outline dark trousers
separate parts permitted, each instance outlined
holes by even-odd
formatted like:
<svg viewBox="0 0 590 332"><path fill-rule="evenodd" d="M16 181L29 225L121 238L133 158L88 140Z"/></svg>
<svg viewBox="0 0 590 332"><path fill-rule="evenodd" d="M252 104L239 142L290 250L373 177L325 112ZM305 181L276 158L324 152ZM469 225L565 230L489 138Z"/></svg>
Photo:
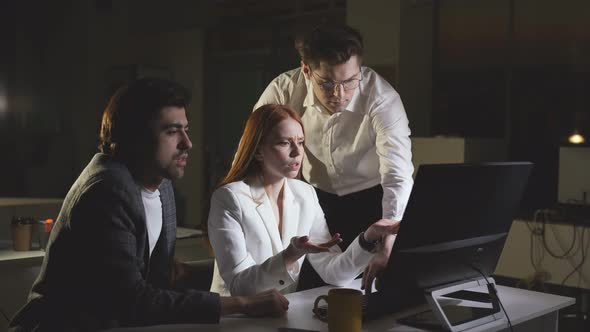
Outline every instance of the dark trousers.
<svg viewBox="0 0 590 332"><path fill-rule="evenodd" d="M320 204L324 212L327 223L331 234L339 233L343 241L340 245L343 251L347 248L354 239L371 224L382 218L382 203L383 191L381 185L377 185L368 189L342 196L337 195L325 192L316 188L316 192L318 196ZM303 263L297 290L303 290L326 285L310 264L306 258Z"/></svg>

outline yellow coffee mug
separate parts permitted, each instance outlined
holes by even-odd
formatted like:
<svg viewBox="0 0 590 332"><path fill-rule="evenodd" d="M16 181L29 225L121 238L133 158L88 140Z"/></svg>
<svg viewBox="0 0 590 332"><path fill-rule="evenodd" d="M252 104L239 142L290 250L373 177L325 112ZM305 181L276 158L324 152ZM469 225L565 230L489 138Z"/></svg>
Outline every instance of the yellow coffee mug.
<svg viewBox="0 0 590 332"><path fill-rule="evenodd" d="M332 332L360 332L362 323L362 292L356 289L334 288L329 291L327 296L322 295L315 299L313 313L321 320L328 323L328 329ZM318 306L322 300L326 301L328 305L328 310L322 310Z"/></svg>

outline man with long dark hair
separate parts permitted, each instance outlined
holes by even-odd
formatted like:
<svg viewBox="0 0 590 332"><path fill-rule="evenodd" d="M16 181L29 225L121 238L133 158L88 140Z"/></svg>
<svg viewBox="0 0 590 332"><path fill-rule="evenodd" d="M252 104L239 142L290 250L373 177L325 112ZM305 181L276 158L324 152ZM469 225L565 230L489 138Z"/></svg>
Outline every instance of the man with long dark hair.
<svg viewBox="0 0 590 332"><path fill-rule="evenodd" d="M66 196L58 218L52 231L40 274L33 286L27 303L14 317L10 326L13 331L45 331L98 330L111 327L182 323L217 323L221 315L241 312L254 315L281 315L287 310L288 301L275 290L248 297L221 297L217 294L193 289L175 289L173 274L176 227L176 210L171 180L179 179L183 176L192 144L188 136L188 122L185 110L189 102L187 90L175 83L164 79L146 78L138 80L119 90L111 99L103 115L100 137L100 149L80 175Z"/></svg>

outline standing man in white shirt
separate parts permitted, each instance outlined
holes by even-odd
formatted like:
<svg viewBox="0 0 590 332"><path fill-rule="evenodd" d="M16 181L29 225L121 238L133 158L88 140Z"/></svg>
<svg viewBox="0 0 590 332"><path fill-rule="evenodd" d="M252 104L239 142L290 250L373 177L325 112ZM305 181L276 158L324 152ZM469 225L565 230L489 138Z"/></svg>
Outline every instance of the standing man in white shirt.
<svg viewBox="0 0 590 332"><path fill-rule="evenodd" d="M362 37L359 32L348 26L320 26L295 43L301 57L301 67L281 74L270 83L253 109L265 104L285 104L300 112L306 135L305 149L306 155L302 170L303 178L315 187L331 233L339 232L343 239L343 249L364 229L380 218L401 220L413 185L409 122L399 95L389 83L372 69L362 66L363 48ZM385 238L379 252L365 271L363 285L368 288L377 274L386 267L395 236ZM318 285L318 277L306 277L314 271L306 263L300 284L302 289Z"/></svg>

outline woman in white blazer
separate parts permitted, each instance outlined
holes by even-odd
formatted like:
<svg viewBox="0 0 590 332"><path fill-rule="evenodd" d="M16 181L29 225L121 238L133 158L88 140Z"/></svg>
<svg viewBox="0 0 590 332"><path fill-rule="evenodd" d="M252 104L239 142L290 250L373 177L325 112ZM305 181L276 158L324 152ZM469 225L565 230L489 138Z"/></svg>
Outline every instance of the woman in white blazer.
<svg viewBox="0 0 590 332"><path fill-rule="evenodd" d="M340 286L348 283L361 273L372 257L374 248L383 235L396 233L399 223L381 219L363 232L343 253L337 245L341 240L339 234L330 235L324 216L313 186L296 179L302 164L304 137L301 121L297 113L286 106L278 105L265 105L253 112L248 120L231 168L221 185L213 194L208 221L209 238L215 254L216 265L211 290L224 295L250 295L274 288L286 293L296 290L300 268L306 255L314 268L326 283Z"/></svg>

